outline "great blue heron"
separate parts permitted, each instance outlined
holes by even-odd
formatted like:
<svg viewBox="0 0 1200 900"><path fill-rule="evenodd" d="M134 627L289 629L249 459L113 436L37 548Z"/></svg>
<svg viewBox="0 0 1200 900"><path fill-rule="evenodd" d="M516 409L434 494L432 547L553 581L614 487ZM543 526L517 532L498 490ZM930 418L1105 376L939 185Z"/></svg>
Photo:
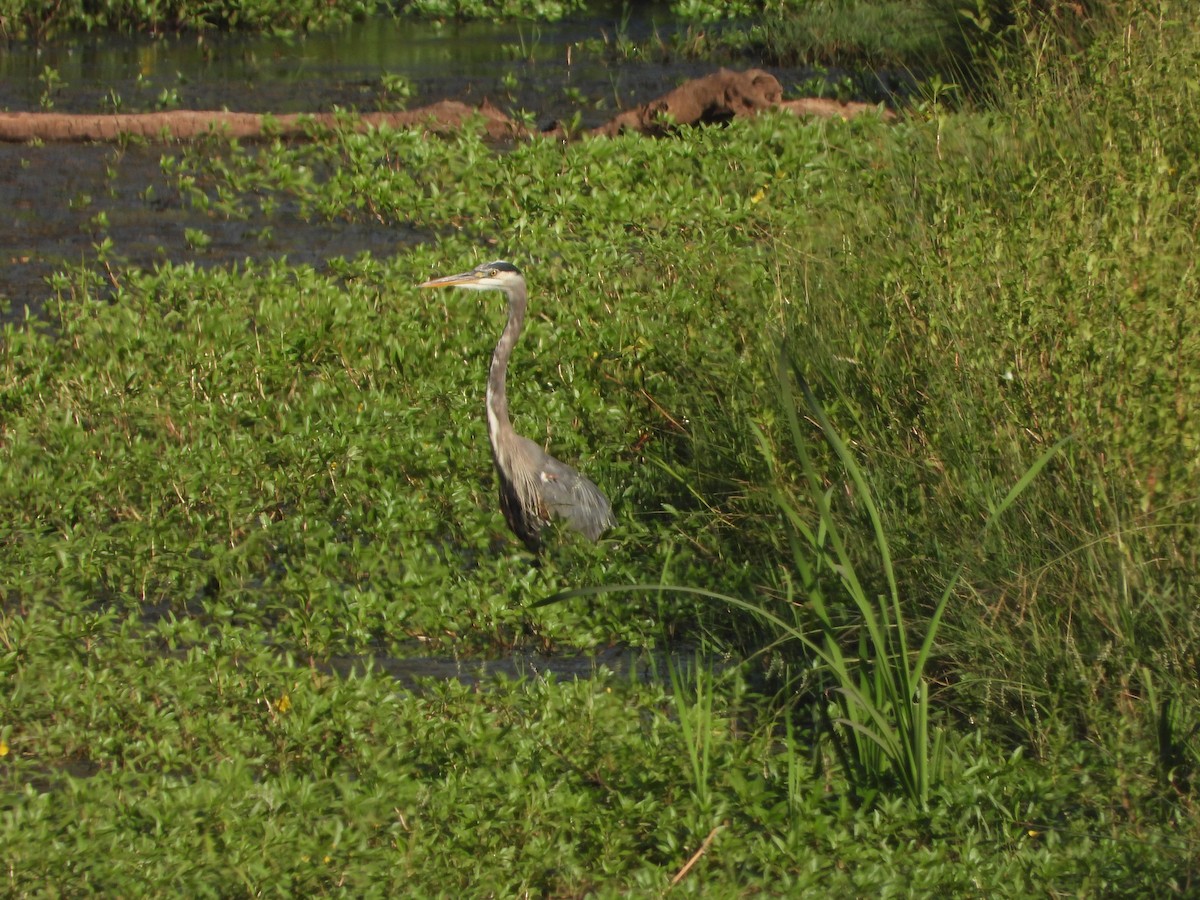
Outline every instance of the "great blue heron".
<svg viewBox="0 0 1200 900"><path fill-rule="evenodd" d="M552 517L562 518L572 528L594 541L607 529L615 524L609 501L593 482L571 467L550 456L535 442L517 434L509 419L506 391L507 364L523 327L527 303L526 282L520 271L508 261L496 261L483 264L470 271L427 281L421 284L422 288L456 287L479 291L499 290L507 296L509 307L507 323L493 353L486 390L486 408L489 436L498 477L501 509L510 527L532 553L541 550L540 531Z"/></svg>

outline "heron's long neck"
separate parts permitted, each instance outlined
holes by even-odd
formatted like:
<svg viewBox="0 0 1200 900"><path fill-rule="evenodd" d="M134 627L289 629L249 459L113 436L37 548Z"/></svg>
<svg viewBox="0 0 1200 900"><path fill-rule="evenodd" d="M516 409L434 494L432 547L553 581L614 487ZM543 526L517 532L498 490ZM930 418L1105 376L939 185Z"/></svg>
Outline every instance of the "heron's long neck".
<svg viewBox="0 0 1200 900"><path fill-rule="evenodd" d="M512 430L508 412L506 389L506 377L508 362L522 330L525 315L527 295L522 287L509 292L509 318L492 356L486 394L486 407L490 438L495 448L500 432Z"/></svg>

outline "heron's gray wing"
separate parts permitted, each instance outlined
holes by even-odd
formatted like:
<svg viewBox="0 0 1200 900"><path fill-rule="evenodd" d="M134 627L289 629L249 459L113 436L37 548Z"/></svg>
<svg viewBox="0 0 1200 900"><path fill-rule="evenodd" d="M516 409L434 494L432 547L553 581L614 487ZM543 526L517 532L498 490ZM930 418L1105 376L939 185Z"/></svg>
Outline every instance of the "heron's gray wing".
<svg viewBox="0 0 1200 900"><path fill-rule="evenodd" d="M535 485L544 513L565 520L569 526L594 541L615 522L609 501L593 482L570 466L538 449L538 460Z"/></svg>

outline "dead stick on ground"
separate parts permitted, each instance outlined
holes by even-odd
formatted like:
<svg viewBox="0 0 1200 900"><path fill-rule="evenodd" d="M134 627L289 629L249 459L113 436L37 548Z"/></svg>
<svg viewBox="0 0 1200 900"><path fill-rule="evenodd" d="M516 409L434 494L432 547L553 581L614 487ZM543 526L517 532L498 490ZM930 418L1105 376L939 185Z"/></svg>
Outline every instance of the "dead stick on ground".
<svg viewBox="0 0 1200 900"><path fill-rule="evenodd" d="M687 874L694 865L707 850L712 843L715 837L724 825L716 825L704 840L699 848L689 859L685 864L673 878L670 883L670 887L676 886Z"/></svg>

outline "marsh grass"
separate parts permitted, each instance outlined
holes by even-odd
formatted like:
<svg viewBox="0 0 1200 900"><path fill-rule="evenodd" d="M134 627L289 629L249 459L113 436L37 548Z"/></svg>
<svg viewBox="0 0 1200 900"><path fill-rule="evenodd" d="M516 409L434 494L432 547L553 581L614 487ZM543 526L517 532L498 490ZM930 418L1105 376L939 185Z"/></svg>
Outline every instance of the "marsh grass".
<svg viewBox="0 0 1200 900"><path fill-rule="evenodd" d="M925 604L904 602L898 585L888 536L865 474L788 356L781 353L779 364L780 401L807 492L801 499L784 485L784 465L762 430L756 430L761 450L777 480L774 498L787 530L797 577L796 598L790 586L782 608L803 609L794 625L761 602L704 592L706 596L754 614L767 622L779 641L795 641L819 660L838 714L825 724L848 780L860 798L869 802L878 792L896 789L923 810L940 774L944 735L931 721L926 668L931 659L941 620L966 565L962 563L950 577L923 625L915 629L905 606L920 610ZM862 564L853 557L832 504L835 488L825 486L832 479L817 470L797 414L791 379L798 378L806 409L852 484L853 502L865 512L875 555L870 568L884 578L884 589L873 595ZM1065 443L1065 438L1037 459L999 503L990 509L982 531L989 530ZM803 620L814 620L819 638L810 637ZM847 637L858 633L856 647L848 652ZM807 510L816 510L816 524L809 522ZM910 631L920 646L910 651Z"/></svg>
<svg viewBox="0 0 1200 900"><path fill-rule="evenodd" d="M711 773L713 758L714 730L717 726L713 714L713 697L715 686L715 678L710 666L697 657L690 666L683 666L668 658L668 673L672 696L688 764L688 772L701 813L710 811L712 803Z"/></svg>

